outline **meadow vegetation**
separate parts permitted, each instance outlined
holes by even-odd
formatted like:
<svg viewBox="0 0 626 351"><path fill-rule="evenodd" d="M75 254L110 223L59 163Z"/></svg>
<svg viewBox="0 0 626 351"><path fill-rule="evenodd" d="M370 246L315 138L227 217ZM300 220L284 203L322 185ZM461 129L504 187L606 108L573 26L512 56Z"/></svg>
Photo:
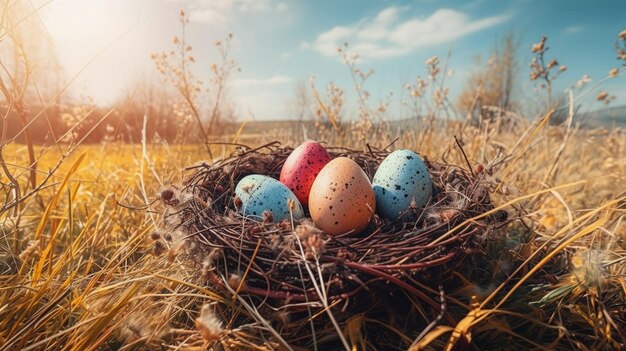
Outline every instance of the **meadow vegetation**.
<svg viewBox="0 0 626 351"><path fill-rule="evenodd" d="M513 38L507 38L484 67L477 70L458 101L450 101L446 85L449 69L445 59L434 57L425 62L427 74L402 88L407 119L398 120L389 115L391 98L374 101L366 87L376 74L360 67L348 44L337 51L354 80L353 87L340 87L330 82L323 90L314 79L297 89L294 105L301 121L265 125L265 132L247 132L245 122L237 123L227 92L229 74L239 68L229 55L230 36L215 45L223 60L212 66L213 75L205 84L192 75L189 66L197 62L183 36L174 40L175 50L153 55L156 66L171 87L160 98L147 94L109 109L80 104L57 104L64 88L46 96L36 93L27 48L17 31L32 12L19 16L5 3L0 21L0 37L14 55L3 56L0 87L3 92L0 167L0 350L66 349L70 350L147 349L273 349L280 345L277 340L258 338L254 328L267 328L253 311L241 309L206 286L194 285L184 261L176 257L182 243L155 249L152 238L161 218L160 191L184 178L186 167L226 156L239 144L258 145L275 140L294 146L307 138L366 151L368 146L412 149L431 159L483 171L493 182L493 203L507 211L509 221L485 240L479 265L464 265L454 274L460 288L443 292L449 309L455 311L456 324L436 326L425 333L420 330L397 330L401 343L396 347L420 349L468 348L477 349L623 349L626 342L626 131L622 126L609 129L583 129L574 119L581 96L596 94L599 101L611 101L611 93L581 83L556 99L550 83L566 68L548 56L546 37L535 44L530 76L544 93L531 109L522 108L513 91L524 70L516 60ZM355 318L341 332L355 350L368 344L363 325L374 322ZM605 79L619 79L626 66L626 30L616 36L617 67ZM356 119L347 119L344 89L352 89L356 100ZM212 313L211 305L234 306L229 316ZM192 144L178 143L193 132L197 134ZM185 27L186 17L181 12L181 25ZM427 293L438 294L434 286Z"/></svg>

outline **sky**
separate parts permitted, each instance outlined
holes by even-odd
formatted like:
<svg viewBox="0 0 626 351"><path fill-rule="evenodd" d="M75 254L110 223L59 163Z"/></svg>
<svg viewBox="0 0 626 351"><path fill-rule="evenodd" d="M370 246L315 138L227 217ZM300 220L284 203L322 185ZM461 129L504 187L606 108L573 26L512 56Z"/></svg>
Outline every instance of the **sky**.
<svg viewBox="0 0 626 351"><path fill-rule="evenodd" d="M330 1L239 0L55 0L39 1L45 5L39 15L52 40L66 80L77 77L68 90L76 96L88 96L101 105L112 104L130 91L138 79L154 79L162 85L149 54L168 50L173 48L172 37L180 33L179 10L184 9L190 18L186 39L193 47L196 60L194 72L200 78L208 81L210 64L219 60L213 43L229 33L234 33L232 55L240 64L241 72L234 74L228 86L229 98L235 102L240 119L288 119L293 117L289 107L298 81L307 85L313 74L321 91L331 81L343 88L350 101L355 99L350 72L335 50L346 41L353 52L359 54L359 68L375 70L366 85L374 102L394 92L394 104L400 105L404 84L414 82L417 76L426 76L424 62L433 55L445 58L450 51L449 67L454 71L448 82L452 100L456 97L475 68L476 56L488 57L491 47L511 31L519 42L522 96L534 96L536 86L528 80L531 45L543 35L548 35L549 58L556 58L569 69L555 81L555 90L560 93L587 73L595 83L606 76L611 68L618 66L613 45L619 32L626 29L626 1L530 0L499 1L495 0L454 1L417 0L413 1L361 0ZM626 105L626 80L623 76L606 82L601 88L617 96L614 105ZM589 102L592 107L602 107L597 103Z"/></svg>

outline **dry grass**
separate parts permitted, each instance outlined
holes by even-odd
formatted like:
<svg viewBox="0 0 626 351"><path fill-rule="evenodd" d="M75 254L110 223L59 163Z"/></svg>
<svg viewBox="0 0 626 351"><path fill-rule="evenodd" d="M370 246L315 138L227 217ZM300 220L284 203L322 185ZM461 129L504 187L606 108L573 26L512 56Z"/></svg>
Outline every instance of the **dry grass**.
<svg viewBox="0 0 626 351"><path fill-rule="evenodd" d="M452 135L457 135L474 167L494 167L493 177L502 181L495 191L496 202L516 218L485 246L484 267L466 267L458 271L459 290L445 292L450 309L463 318L454 325L441 325L416 341L419 331L403 336L407 344L440 348L470 341L480 347L596 347L619 348L624 342L626 282L624 269L626 230L624 211L626 172L626 139L623 131L573 130L557 163L552 167L566 130L538 122L525 129L496 133L457 124L404 133L393 146L414 149L433 158L463 165L464 161ZM24 203L17 232L12 210L2 214L3 281L0 293L0 349L125 349L138 347L200 349L211 345L193 325L203 304L234 304L206 288L188 283L188 268L172 254L169 260L151 255L149 243L159 215L148 208L161 188L171 182L181 181L181 169L206 158L206 151L197 146L132 145L106 144L79 147L41 192ZM215 316L221 323L217 337L227 348L256 347L270 349L280 344L278 336L273 340L258 340L251 337L250 328L270 328L262 323L239 326L237 315L252 313L241 309L228 316ZM357 347L366 341L364 324L385 322L356 320L344 331L348 342ZM25 146L11 144L4 151L10 168L26 165ZM39 161L42 171L59 157L53 149ZM391 134L370 137L380 147L392 142ZM214 155L226 154L231 150L214 145ZM13 240L16 236L20 239L16 252Z"/></svg>
<svg viewBox="0 0 626 351"><path fill-rule="evenodd" d="M432 300L439 299L450 318L439 320L417 302L409 312L424 328L400 330L387 321L359 313L323 332L323 339L309 342L314 347L336 339L352 350L371 348L367 330L384 328L397 340L386 349L623 349L626 344L626 130L581 130L572 125L573 104L565 123L553 127L550 113L531 120L492 106L480 106L480 111L469 111L465 122L454 111L445 84L449 66L435 57L426 61L427 76L407 85L409 114L416 122L395 130L388 113L390 98L376 103L366 89L372 72L359 68L347 45L339 50L353 79L358 101L355 122L345 122L343 89L332 84L322 93L312 80L313 114L307 131L297 128L262 134L221 136L225 141L259 145L275 140L294 145L309 136L334 145L367 151L367 143L379 148L409 148L434 160L487 171L496 208L480 217L505 209L510 221L487 238L474 260L459 266L440 289L414 281ZM47 112L67 86L46 99L39 96L34 105L25 93L31 86L28 54L17 32L20 23L38 10L15 16L7 15L13 1L5 3L0 21L0 37L14 45L17 76L0 77L4 99L0 148L0 350L116 350L293 349L276 321L289 319L288 314L261 315L239 292L246 274L232 279L230 296L219 295L209 286L194 285L194 272L178 254L184 240L157 247L151 246L161 233L156 232L162 210L158 194L171 183L181 182L184 168L212 157L226 157L234 148L227 144L174 146L147 143L145 118L141 144L132 145L110 142L89 146L81 144L115 109L85 125L90 111L68 129L66 135L52 136L52 146L42 148L28 142L31 122L48 118ZM223 62L214 67L211 84L217 87L209 130L229 109L222 104L221 88L234 66L220 44ZM203 127L193 83L178 92L187 104L175 122L185 123L184 138ZM535 72L547 89L546 108L551 109L551 82L556 76L551 62L544 66L542 45L536 51ZM621 32L616 47L621 66L604 79L613 79L624 71L626 32ZM183 62L156 64L177 79L192 77L176 65L195 61L183 56ZM23 127L14 140L4 132L18 115ZM612 99L605 93L596 99L607 103ZM478 109L479 92L469 106ZM80 140L74 128L87 128ZM17 137L27 140L28 146L15 143ZM32 115L26 108L40 106ZM453 234L453 228L435 241Z"/></svg>

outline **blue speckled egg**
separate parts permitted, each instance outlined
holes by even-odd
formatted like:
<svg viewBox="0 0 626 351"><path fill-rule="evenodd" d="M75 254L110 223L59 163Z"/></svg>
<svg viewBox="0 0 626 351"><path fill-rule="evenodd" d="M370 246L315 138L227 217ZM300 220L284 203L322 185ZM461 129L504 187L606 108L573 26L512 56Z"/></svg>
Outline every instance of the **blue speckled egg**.
<svg viewBox="0 0 626 351"><path fill-rule="evenodd" d="M406 211L414 200L418 208L423 207L428 203L432 193L432 183L426 167L422 159L415 152L408 150L397 150L388 155L380 165L373 179L373 187L376 199L377 209L380 215L385 218L392 220L398 219L402 212Z"/></svg>
<svg viewBox="0 0 626 351"><path fill-rule="evenodd" d="M263 212L270 211L274 222L279 222L285 219L290 219L290 213L288 204L288 200L293 200L295 204L293 211L293 219L301 219L304 215L302 206L293 192L277 180L267 176L261 175L248 175L241 180L237 185L235 191L236 195L241 201L239 210L243 214L256 220L263 220Z"/></svg>

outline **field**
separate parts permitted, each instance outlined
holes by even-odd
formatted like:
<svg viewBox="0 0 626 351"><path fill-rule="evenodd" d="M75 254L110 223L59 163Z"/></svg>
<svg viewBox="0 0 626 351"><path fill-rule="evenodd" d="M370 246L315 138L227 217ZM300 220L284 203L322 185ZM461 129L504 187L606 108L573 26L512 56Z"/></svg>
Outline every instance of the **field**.
<svg viewBox="0 0 626 351"><path fill-rule="evenodd" d="M487 133L477 128L453 124L401 135L392 148L411 148L435 160L444 160L463 166L465 162L453 136L457 136L474 168L479 163L492 170L500 185L494 195L496 205L504 207L513 219L485 245L485 271L468 268L458 272L466 288L445 293L466 307L467 317L455 327L464 336L470 335L476 344L498 348L506 343L520 347L548 345L562 347L587 345L593 348L618 348L624 341L626 230L624 215L626 172L626 139L622 130L576 130L549 126L540 120L516 131ZM68 156L45 188L25 201L17 217L12 210L2 213L4 242L16 255L4 255L0 311L2 349L93 349L161 347L196 349L206 346L192 324L204 302L229 304L206 288L186 282L187 268L175 257L154 257L149 237L159 220L159 205L154 202L159 191L169 184L182 181L184 167L208 160L203 146L133 145L105 143L78 147ZM245 348L246 329L218 316L223 321L221 343L228 348ZM26 146L12 143L4 150L7 165L27 165ZM64 146L44 150L38 166L42 177L60 158ZM441 348L451 336L444 332L429 338L432 347ZM370 136L383 148L394 140L383 134ZM214 157L228 154L233 147L213 146ZM541 311L526 303L540 301ZM275 137L268 132L263 138L270 141ZM486 299L493 301L487 306L478 305ZM496 166L489 161L502 159ZM482 320L471 319L482 314Z"/></svg>
<svg viewBox="0 0 626 351"><path fill-rule="evenodd" d="M332 22L318 21L327 10L317 2L233 1L14 1L0 6L0 351L19 350L448 350L622 350L626 348L626 134L623 77L626 72L626 32L615 16L623 5L585 11L569 4L512 2L510 8L489 0L444 8L432 1L403 6L360 3L349 11L338 11ZM371 197L357 204L367 215L362 232L333 236L321 230L323 220L293 220L297 201L289 200L282 211L290 220L278 221L262 207L262 221L242 216L244 196L234 191L237 181L253 172L277 177L291 149L308 140L317 140L335 156L348 155L365 171L354 172L363 194L372 194L369 182L387 153L409 148L425 159L434 185L425 207L405 204L406 216L394 221L373 215ZM533 28L520 35L500 31L509 21L513 28ZM348 192L350 179L323 185ZM561 42L551 42L534 27L544 28ZM458 64L462 83L456 82L452 63ZM284 51L268 47L268 41L285 44ZM442 56L420 57L430 47ZM241 39L230 32L232 26L243 33ZM120 79L141 71L132 82ZM467 58L482 52L488 60ZM536 22L550 14L555 21ZM167 30L177 36L161 38Z"/></svg>

